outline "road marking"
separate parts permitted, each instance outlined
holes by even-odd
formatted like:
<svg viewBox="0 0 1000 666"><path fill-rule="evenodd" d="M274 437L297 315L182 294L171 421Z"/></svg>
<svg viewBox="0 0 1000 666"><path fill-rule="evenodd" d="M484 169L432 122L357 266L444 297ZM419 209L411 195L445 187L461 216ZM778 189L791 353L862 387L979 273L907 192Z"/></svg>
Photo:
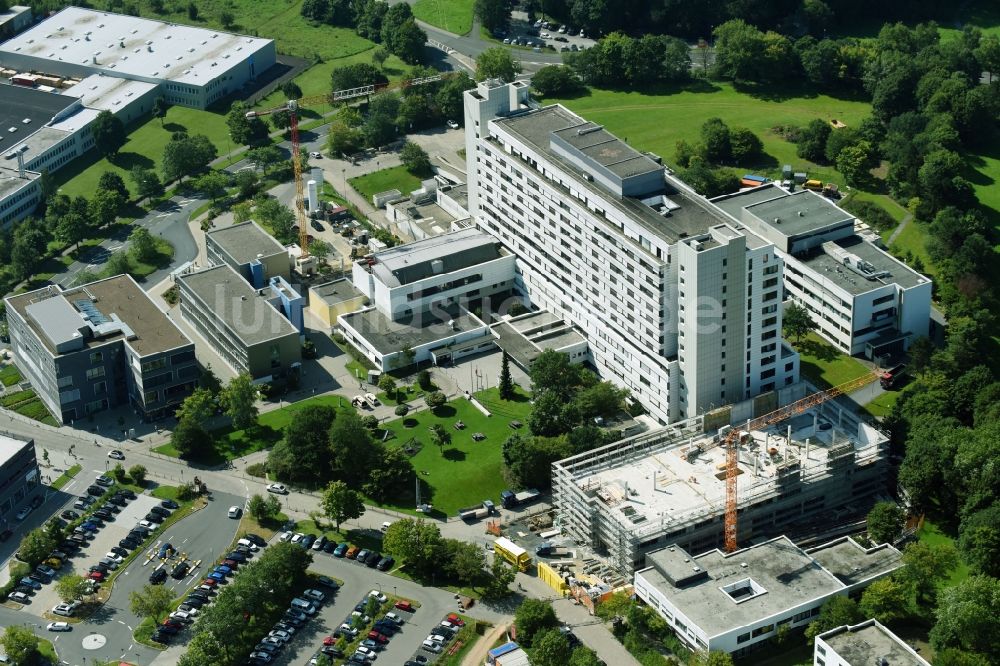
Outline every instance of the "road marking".
<svg viewBox="0 0 1000 666"><path fill-rule="evenodd" d="M124 626L128 626L127 625L124 621L120 620L117 620L118 623Z"/></svg>

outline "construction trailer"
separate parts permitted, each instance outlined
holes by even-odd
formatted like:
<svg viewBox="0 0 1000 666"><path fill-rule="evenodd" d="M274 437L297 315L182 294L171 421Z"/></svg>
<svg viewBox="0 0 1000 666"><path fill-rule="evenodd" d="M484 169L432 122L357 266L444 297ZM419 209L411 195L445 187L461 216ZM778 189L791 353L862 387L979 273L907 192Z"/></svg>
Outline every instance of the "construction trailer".
<svg viewBox="0 0 1000 666"><path fill-rule="evenodd" d="M499 537L494 543L494 551L497 556L501 557L514 566L520 571L527 571L531 564L531 558L529 553L523 548L519 546L506 537Z"/></svg>
<svg viewBox="0 0 1000 666"><path fill-rule="evenodd" d="M591 547L621 573L628 575L644 564L645 553L674 544L696 553L724 545L726 455L718 429L731 421L711 412L553 463L553 502L557 511L557 524L578 543ZM830 401L764 430L747 432L738 451L739 543L749 543L788 532L817 530L865 513L887 487L888 438L838 401Z"/></svg>

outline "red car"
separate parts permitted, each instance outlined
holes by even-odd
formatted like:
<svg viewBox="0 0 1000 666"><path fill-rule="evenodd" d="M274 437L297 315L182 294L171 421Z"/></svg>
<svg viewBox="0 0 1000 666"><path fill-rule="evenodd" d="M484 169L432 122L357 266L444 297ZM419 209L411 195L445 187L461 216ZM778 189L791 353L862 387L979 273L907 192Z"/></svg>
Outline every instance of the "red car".
<svg viewBox="0 0 1000 666"><path fill-rule="evenodd" d="M323 646L331 646L336 644L338 639L331 635L323 638Z"/></svg>
<svg viewBox="0 0 1000 666"><path fill-rule="evenodd" d="M411 612L415 612L415 609L410 602L406 601L397 601L394 605L395 608L402 611Z"/></svg>
<svg viewBox="0 0 1000 666"><path fill-rule="evenodd" d="M185 626L183 624L171 618L168 618L163 621L162 625L172 627L179 630Z"/></svg>
<svg viewBox="0 0 1000 666"><path fill-rule="evenodd" d="M447 616L446 620L452 624L461 627L466 625L465 621L460 618L457 614L452 613Z"/></svg>
<svg viewBox="0 0 1000 666"><path fill-rule="evenodd" d="M217 581L208 577L201 582L201 584L210 587L214 587L217 585Z"/></svg>
<svg viewBox="0 0 1000 666"><path fill-rule="evenodd" d="M238 566L238 562L234 560L227 559L223 561L223 565L235 570Z"/></svg>
<svg viewBox="0 0 1000 666"><path fill-rule="evenodd" d="M88 578L92 580L98 581L102 581L105 577L105 573L98 571L93 571L89 573Z"/></svg>
<svg viewBox="0 0 1000 666"><path fill-rule="evenodd" d="M382 634L377 631L373 630L366 636L370 639L382 644L388 643L388 638Z"/></svg>

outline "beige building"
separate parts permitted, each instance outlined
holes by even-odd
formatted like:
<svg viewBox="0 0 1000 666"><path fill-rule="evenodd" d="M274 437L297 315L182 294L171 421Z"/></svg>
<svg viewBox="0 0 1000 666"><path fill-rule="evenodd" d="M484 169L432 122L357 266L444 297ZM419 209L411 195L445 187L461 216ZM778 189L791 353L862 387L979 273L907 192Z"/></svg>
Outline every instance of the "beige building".
<svg viewBox="0 0 1000 666"><path fill-rule="evenodd" d="M216 266L229 265L257 290L266 286L272 277L279 276L287 281L291 281L291 262L287 249L272 236L253 221L226 226L210 230L206 234L206 256L208 263Z"/></svg>
<svg viewBox="0 0 1000 666"><path fill-rule="evenodd" d="M350 279L345 278L310 287L308 309L316 318L322 321L329 327L334 327L337 323L337 316L361 309L369 303L368 298L354 287Z"/></svg>

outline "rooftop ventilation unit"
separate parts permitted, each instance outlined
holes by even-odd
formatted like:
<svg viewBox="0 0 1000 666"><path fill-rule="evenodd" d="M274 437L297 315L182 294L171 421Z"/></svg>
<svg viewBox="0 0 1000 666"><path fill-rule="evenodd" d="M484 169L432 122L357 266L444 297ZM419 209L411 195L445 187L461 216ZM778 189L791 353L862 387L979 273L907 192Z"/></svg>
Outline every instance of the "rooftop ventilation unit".
<svg viewBox="0 0 1000 666"><path fill-rule="evenodd" d="M604 129L602 125L592 125L587 127L581 128L577 130L577 136L583 136L592 133L600 131Z"/></svg>

